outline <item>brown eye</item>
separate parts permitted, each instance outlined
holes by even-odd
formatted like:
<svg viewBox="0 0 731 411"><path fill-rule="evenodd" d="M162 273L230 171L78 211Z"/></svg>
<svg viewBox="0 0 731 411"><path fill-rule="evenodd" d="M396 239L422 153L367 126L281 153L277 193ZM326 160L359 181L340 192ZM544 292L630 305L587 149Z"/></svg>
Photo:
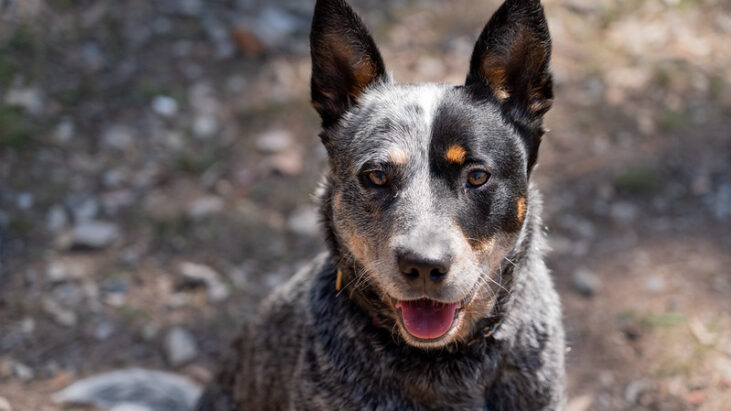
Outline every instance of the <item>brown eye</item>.
<svg viewBox="0 0 731 411"><path fill-rule="evenodd" d="M473 187L477 187L482 185L486 183L490 175L486 171L480 170L473 170L468 175L468 182L469 186Z"/></svg>
<svg viewBox="0 0 731 411"><path fill-rule="evenodd" d="M374 185L381 186L385 185L388 181L388 178L384 172L380 170L375 170L368 173L368 177L369 179Z"/></svg>

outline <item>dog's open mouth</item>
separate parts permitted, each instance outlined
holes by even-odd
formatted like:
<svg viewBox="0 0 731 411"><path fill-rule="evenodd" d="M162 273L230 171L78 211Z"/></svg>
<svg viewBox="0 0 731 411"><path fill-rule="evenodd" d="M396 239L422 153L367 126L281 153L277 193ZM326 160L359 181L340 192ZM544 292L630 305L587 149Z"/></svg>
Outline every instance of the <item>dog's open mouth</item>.
<svg viewBox="0 0 731 411"><path fill-rule="evenodd" d="M399 310L401 317L403 326L409 334L417 338L426 340L437 339L447 333L451 328L454 322L461 304L459 303L444 303L424 298L421 299L408 301L399 301L395 304L395 308Z"/></svg>

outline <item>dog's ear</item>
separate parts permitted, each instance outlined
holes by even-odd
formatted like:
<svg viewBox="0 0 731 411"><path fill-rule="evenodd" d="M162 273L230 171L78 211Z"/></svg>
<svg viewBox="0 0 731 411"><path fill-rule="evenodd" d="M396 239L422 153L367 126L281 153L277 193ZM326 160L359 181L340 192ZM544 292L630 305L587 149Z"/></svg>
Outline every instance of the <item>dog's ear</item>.
<svg viewBox="0 0 731 411"><path fill-rule="evenodd" d="M539 0L506 0L490 19L478 39L471 58L470 69L465 85L478 96L485 98L494 98L502 107L504 112L531 134L529 168L534 161L542 132L542 117L552 104L552 79L549 69L551 49L551 41L547 24L542 7Z"/></svg>
<svg viewBox="0 0 731 411"><path fill-rule="evenodd" d="M326 128L335 123L346 110L353 105L367 86L376 81L386 77L385 65L374 41L360 19L344 0L318 0L315 7L310 38L312 63L311 92L312 104L321 116L323 125Z"/></svg>
<svg viewBox="0 0 731 411"><path fill-rule="evenodd" d="M551 48L551 41L543 10L539 0L507 0L498 9L484 28L476 43L471 59L466 85L476 87L487 87L494 97L502 103L510 103L525 116L531 118L539 117L549 109L552 101L552 82L549 67Z"/></svg>

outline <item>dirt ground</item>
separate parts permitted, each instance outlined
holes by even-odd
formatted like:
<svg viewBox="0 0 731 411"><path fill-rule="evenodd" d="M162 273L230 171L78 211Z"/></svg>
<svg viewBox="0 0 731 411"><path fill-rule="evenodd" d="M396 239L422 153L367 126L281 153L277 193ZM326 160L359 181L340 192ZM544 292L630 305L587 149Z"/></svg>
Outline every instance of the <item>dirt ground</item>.
<svg viewBox="0 0 731 411"><path fill-rule="evenodd" d="M169 370L204 384L224 349L259 300L323 247L312 196L326 160L317 138L318 119L308 103L309 63L307 36L313 2L246 0L128 0L0 0L0 395L16 410L55 410L50 393L93 373L133 366ZM546 230L552 250L547 259L564 304L570 410L723 410L731 399L731 3L721 0L545 0L554 46L555 100L534 178L544 193ZM415 1L352 0L376 37L389 70L401 81L462 82L476 35L499 3L495 0Z"/></svg>

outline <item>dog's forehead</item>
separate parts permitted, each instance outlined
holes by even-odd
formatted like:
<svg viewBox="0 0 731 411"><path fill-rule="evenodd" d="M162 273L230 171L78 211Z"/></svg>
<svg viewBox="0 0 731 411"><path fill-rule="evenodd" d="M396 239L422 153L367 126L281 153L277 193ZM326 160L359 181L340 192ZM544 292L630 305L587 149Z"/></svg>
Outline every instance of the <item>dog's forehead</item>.
<svg viewBox="0 0 731 411"><path fill-rule="evenodd" d="M388 83L374 88L363 95L360 104L364 107L363 114L373 119L387 117L408 123L409 121L430 120L433 116L447 91L455 86L429 83L415 84L406 84Z"/></svg>
<svg viewBox="0 0 731 411"><path fill-rule="evenodd" d="M357 173L366 163L405 163L414 156L419 157L428 156L430 145L443 145L450 139L473 132L477 133L479 128L484 128L485 119L490 117L499 118L498 112L491 107L474 103L460 87L455 85L426 83L418 84L401 84L387 83L371 89L364 94L359 102L358 109L347 114L341 123L344 140L348 142L346 150L353 171ZM500 120L488 123L504 128L504 124ZM494 130L490 134L499 135L501 130ZM460 150L464 147L460 146L456 150Z"/></svg>
<svg viewBox="0 0 731 411"><path fill-rule="evenodd" d="M441 102L449 86L434 84L388 84L370 90L363 95L359 103L359 109L346 116L344 123L350 134L349 151L354 157L356 167L360 167L366 162L405 162L407 158L425 150L429 142L431 124Z"/></svg>
<svg viewBox="0 0 731 411"><path fill-rule="evenodd" d="M454 86L442 84L399 84L389 83L371 89L363 95L359 103L359 109L352 112L344 119L346 133L350 135L348 151L351 155L353 170L357 172L365 163L405 163L410 157L427 155L430 140L431 128L440 106L448 92Z"/></svg>

